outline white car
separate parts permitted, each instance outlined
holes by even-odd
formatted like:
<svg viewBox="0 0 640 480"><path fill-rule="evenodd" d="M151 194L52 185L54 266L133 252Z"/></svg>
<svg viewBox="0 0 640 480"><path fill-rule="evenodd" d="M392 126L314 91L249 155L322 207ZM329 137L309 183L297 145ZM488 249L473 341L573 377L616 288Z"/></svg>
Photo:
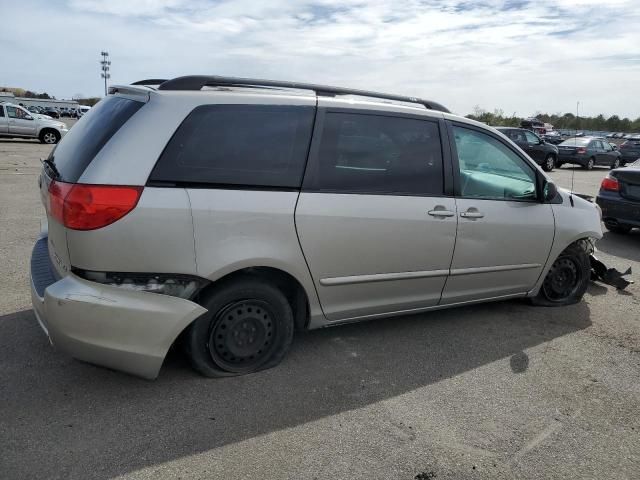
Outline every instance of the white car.
<svg viewBox="0 0 640 480"><path fill-rule="evenodd" d="M51 144L55 144L68 132L68 128L65 123L52 119L44 115L33 114L21 106L5 102L0 105L0 138L38 138L42 143Z"/></svg>

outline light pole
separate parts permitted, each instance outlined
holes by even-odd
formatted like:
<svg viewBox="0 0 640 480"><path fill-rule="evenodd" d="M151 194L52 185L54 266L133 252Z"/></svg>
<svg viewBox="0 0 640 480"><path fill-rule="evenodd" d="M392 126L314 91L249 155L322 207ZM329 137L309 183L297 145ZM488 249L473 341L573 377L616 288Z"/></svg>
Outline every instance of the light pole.
<svg viewBox="0 0 640 480"><path fill-rule="evenodd" d="M109 54L106 50L101 52L102 60L100 61L101 67L102 72L100 77L104 79L104 83L105 97L108 93L107 86L107 81L110 77L110 73L109 73L111 62L109 59Z"/></svg>

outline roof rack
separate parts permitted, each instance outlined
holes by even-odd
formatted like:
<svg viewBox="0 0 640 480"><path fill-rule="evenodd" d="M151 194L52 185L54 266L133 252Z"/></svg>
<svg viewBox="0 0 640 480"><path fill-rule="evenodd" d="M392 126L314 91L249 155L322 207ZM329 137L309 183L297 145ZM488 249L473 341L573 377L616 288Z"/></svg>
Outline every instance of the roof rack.
<svg viewBox="0 0 640 480"><path fill-rule="evenodd" d="M221 86L226 87L241 87L276 88L297 89L314 91L319 96L351 95L420 104L429 109L449 113L448 109L439 103L414 97L388 94L370 91L304 83L231 77L196 75L178 77L164 82L159 85L158 90L199 90L206 86L213 87Z"/></svg>

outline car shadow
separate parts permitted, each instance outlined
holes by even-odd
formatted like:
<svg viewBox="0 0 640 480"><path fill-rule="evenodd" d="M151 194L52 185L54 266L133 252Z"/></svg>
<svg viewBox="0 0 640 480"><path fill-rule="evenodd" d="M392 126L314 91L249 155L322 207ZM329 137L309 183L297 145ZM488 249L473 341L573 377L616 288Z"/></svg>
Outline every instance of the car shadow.
<svg viewBox="0 0 640 480"><path fill-rule="evenodd" d="M110 478L125 473L373 404L463 373L502 359L510 359L504 367L517 375L525 371L532 363L525 350L591 326L589 306L586 302L562 308L536 308L517 300L386 319L298 333L289 356L277 368L245 376L221 379L205 379L192 372L180 351L171 351L158 380L151 382L76 361L52 349L38 326L31 309L0 317L0 401L3 411L0 426L3 478L49 478L52 471L57 478L98 478Z"/></svg>
<svg viewBox="0 0 640 480"><path fill-rule="evenodd" d="M603 236L604 237L597 242L597 249L607 254L632 261L636 262L640 262L640 229L635 229L627 234L618 234L606 231L604 232Z"/></svg>

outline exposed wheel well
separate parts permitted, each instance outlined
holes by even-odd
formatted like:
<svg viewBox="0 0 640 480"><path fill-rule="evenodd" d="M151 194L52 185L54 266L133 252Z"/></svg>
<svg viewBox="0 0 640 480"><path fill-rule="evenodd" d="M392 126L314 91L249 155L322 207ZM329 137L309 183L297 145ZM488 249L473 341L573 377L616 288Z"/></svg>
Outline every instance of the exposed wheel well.
<svg viewBox="0 0 640 480"><path fill-rule="evenodd" d="M296 330L302 330L307 328L309 317L309 304L307 294L302 286L295 277L283 271L276 268L259 266L261 267L255 267L245 268L228 274L221 278L213 282L201 291L194 300L199 303L202 298L219 285L224 282L229 282L239 280L243 278L256 278L272 284L282 291L288 300L294 316Z"/></svg>

